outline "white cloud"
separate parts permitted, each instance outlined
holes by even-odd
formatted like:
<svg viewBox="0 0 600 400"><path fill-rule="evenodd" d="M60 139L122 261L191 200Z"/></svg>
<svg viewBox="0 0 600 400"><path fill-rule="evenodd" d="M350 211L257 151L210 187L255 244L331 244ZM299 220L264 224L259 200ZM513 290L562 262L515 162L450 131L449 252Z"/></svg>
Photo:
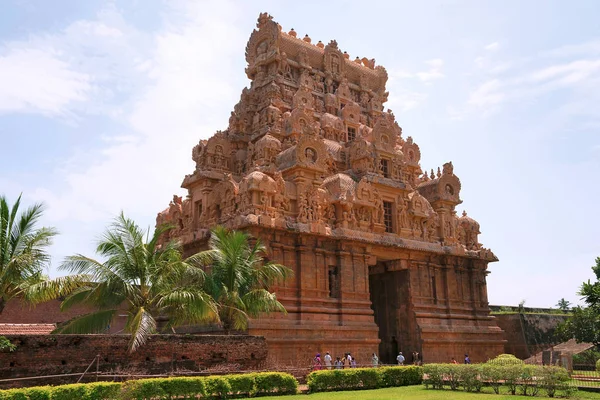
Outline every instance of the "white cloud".
<svg viewBox="0 0 600 400"><path fill-rule="evenodd" d="M426 71L419 72L415 74L417 78L424 82L424 83L429 84L433 81L444 77L442 70L444 63L442 59L433 59L433 60L426 61L430 68Z"/></svg>
<svg viewBox="0 0 600 400"><path fill-rule="evenodd" d="M485 46L484 45L484 50L490 51L494 51L498 49L499 48L499 44L498 42L494 42L489 44Z"/></svg>
<svg viewBox="0 0 600 400"><path fill-rule="evenodd" d="M490 60L484 57L475 58L475 66L479 72L474 75L475 81L480 80L470 92L463 107L455 107L449 111L453 117L464 117L472 112L486 117L497 111L508 102L520 102L533 100L553 93L559 90L567 90L574 95L561 105L561 110L566 112L570 109L581 109L581 101L595 103L600 85L600 54L595 54L596 47L591 44L566 47L553 51L545 52L540 55L521 60L514 60L496 63L493 68ZM581 57L574 59L563 59L566 54L572 55L576 54ZM593 113L600 118L600 113L595 109ZM582 50L588 50L589 54L582 54Z"/></svg>
<svg viewBox="0 0 600 400"><path fill-rule="evenodd" d="M91 78L88 74L77 71L68 63L61 59L61 54L51 48L40 48L32 47L27 43L22 43L18 45L14 44L4 50L4 55L0 56L0 109L0 113L16 112L31 113L38 113L49 116L63 116L68 113L70 108L74 103L87 101L93 88Z"/></svg>
<svg viewBox="0 0 600 400"><path fill-rule="evenodd" d="M49 218L58 223L73 221L87 222L103 221L122 210L140 217L143 223L151 224L157 212L166 207L172 194L181 191L178 187L185 174L190 173L193 167L190 157L192 147L199 139L209 137L217 128L225 128L228 113L222 111L231 109L242 87L231 87L231 59L238 54L247 38L235 29L234 21L238 12L228 3L220 3L218 7L201 7L193 2L180 2L165 14L164 27L148 40L143 41L147 45L136 52L147 56L133 64L122 60L132 56L126 53L105 52L103 64L114 63L127 69L120 68L115 76L106 71L96 71L105 81L119 84L127 76L139 74L126 93L126 100L109 104L103 99L102 107L109 110L120 108L122 112L111 114L123 125L118 131L108 132L101 137L104 146L96 149L77 152L61 166L58 175L64 178L64 190L41 187L36 189L35 196L49 204ZM77 21L66 30L73 33L88 32L100 36L95 39L101 48L113 43L117 31L128 30L129 34L121 38L120 48L134 47L138 34L111 10L111 15L118 23L118 29L104 21ZM71 46L71 56L82 61L81 65L85 68L92 62L79 46ZM218 36L220 40L197 40ZM243 76L243 71L238 71L238 76ZM126 42L133 37L134 43Z"/></svg>
<svg viewBox="0 0 600 400"><path fill-rule="evenodd" d="M501 92L502 86L501 81L497 79L493 79L482 84L469 95L468 104L479 108L495 106L499 104L505 100L505 94Z"/></svg>

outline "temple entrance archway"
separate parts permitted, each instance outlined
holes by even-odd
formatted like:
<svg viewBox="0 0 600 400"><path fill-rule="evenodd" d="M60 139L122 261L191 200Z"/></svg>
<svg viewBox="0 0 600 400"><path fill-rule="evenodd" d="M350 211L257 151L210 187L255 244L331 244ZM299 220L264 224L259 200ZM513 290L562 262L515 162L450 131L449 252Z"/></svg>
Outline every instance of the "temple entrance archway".
<svg viewBox="0 0 600 400"><path fill-rule="evenodd" d="M399 261L389 260L378 260L376 264L369 268L369 289L375 322L379 329L379 357L382 363L394 364L399 351L402 351L407 361L410 362L412 351L420 351L416 329L412 328L416 326L409 301L410 275L409 269L398 269Z"/></svg>

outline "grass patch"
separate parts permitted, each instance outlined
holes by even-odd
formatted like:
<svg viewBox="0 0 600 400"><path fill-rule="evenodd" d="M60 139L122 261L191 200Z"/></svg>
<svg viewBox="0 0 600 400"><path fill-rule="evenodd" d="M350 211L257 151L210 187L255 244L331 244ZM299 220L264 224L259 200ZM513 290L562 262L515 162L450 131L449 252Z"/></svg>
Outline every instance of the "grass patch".
<svg viewBox="0 0 600 400"><path fill-rule="evenodd" d="M502 392L498 395L494 394L491 388L484 387L481 393L472 393L460 391L424 389L424 386L408 386L406 387L400 387L371 390L328 392L288 396L266 397L259 397L254 399L273 400L277 399L288 400L340 400L344 399L361 400L396 400L400 399L419 400L517 400L533 399L531 396L514 396ZM600 400L600 393L579 391L570 399L596 399ZM538 396L537 398L548 398L546 397Z"/></svg>

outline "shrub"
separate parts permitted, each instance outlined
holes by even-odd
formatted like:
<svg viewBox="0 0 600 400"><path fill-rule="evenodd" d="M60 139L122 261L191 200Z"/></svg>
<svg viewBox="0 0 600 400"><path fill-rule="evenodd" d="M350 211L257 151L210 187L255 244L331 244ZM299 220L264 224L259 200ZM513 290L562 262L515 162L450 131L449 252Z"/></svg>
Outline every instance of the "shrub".
<svg viewBox="0 0 600 400"><path fill-rule="evenodd" d="M469 364L464 365L453 365L454 367L458 367L458 378L460 382L463 386L466 391L469 392L475 391L480 393L483 383L481 379L481 373L482 369L479 365Z"/></svg>
<svg viewBox="0 0 600 400"><path fill-rule="evenodd" d="M205 386L205 391L206 395L222 399L227 398L228 393L231 391L231 386L225 376L221 377L215 377L207 377L204 382Z"/></svg>
<svg viewBox="0 0 600 400"><path fill-rule="evenodd" d="M427 364L423 366L423 372L425 376L424 381L426 388L430 386L434 389L443 389L444 382L445 364Z"/></svg>
<svg viewBox="0 0 600 400"><path fill-rule="evenodd" d="M501 385L504 378L503 372L502 368L492 364L483 364L481 370L481 380L488 383L496 394L499 394L499 388Z"/></svg>
<svg viewBox="0 0 600 400"><path fill-rule="evenodd" d="M499 366L500 369L504 378L505 384L508 388L509 392L513 395L515 395L520 382L523 365L512 365L510 366Z"/></svg>
<svg viewBox="0 0 600 400"><path fill-rule="evenodd" d="M26 394L28 400L51 400L51 394L52 388L48 386L41 387L33 387L24 389L20 389Z"/></svg>
<svg viewBox="0 0 600 400"><path fill-rule="evenodd" d="M291 374L272 372L266 372L264 373L260 373L254 374L255 376L256 394L263 394L276 393L281 394L297 394L298 382Z"/></svg>
<svg viewBox="0 0 600 400"><path fill-rule="evenodd" d="M195 397L198 395L205 395L204 384L204 378L198 377L173 377L171 378L159 379L159 385L167 398L191 397Z"/></svg>
<svg viewBox="0 0 600 400"><path fill-rule="evenodd" d="M240 374L238 375L233 375L229 376L229 383L231 387L231 393L238 396L241 395L245 395L250 396L256 393L256 378L255 374Z"/></svg>
<svg viewBox="0 0 600 400"><path fill-rule="evenodd" d="M81 400L86 398L88 392L86 384L71 384L67 385L64 385L53 387L51 391L51 400Z"/></svg>
<svg viewBox="0 0 600 400"><path fill-rule="evenodd" d="M309 374L307 380L310 392L315 392L356 389L372 389L382 387L388 387L420 384L423 380L423 367L411 366L409 367L357 368L359 369L330 370L314 371Z"/></svg>
<svg viewBox="0 0 600 400"><path fill-rule="evenodd" d="M597 362L596 360L596 371L600 371L600 358Z"/></svg>
<svg viewBox="0 0 600 400"><path fill-rule="evenodd" d="M3 351L12 352L16 350L17 346L10 342L10 340L4 336L0 336L0 351Z"/></svg>
<svg viewBox="0 0 600 400"><path fill-rule="evenodd" d="M158 378L156 379L132 380L125 382L122 386L122 397L126 399L130 399L143 400L155 398L161 398L165 396L165 392L162 388L161 383L162 379Z"/></svg>
<svg viewBox="0 0 600 400"><path fill-rule="evenodd" d="M120 398L121 387L121 383L113 382L95 382L87 385L88 393L87 399L92 400L114 400Z"/></svg>
<svg viewBox="0 0 600 400"><path fill-rule="evenodd" d="M381 387L395 387L409 385L417 385L422 383L423 379L423 371L422 367L410 366L405 367L383 367L378 370L380 377L380 383Z"/></svg>
<svg viewBox="0 0 600 400"><path fill-rule="evenodd" d="M524 365L524 362L515 356L511 354L501 354L491 360L487 360L487 364L503 366L518 365Z"/></svg>
<svg viewBox="0 0 600 400"><path fill-rule="evenodd" d="M521 368L521 374L519 380L519 386L521 393L525 396L529 395L534 396L538 393L539 389L539 385L538 378L541 374L538 366L532 365L523 365Z"/></svg>
<svg viewBox="0 0 600 400"><path fill-rule="evenodd" d="M461 365L451 364L441 364L440 368L442 376L443 382L449 386L451 390L456 390L459 388L461 381Z"/></svg>
<svg viewBox="0 0 600 400"><path fill-rule="evenodd" d="M554 397L558 390L562 390L564 391L569 389L569 382L570 378L568 372L564 368L560 367L551 366L547 366L542 368L540 372L541 377L540 381L540 385L545 389L549 397Z"/></svg>
<svg viewBox="0 0 600 400"><path fill-rule="evenodd" d="M11 390L2 391L4 392L3 397L4 395L4 398L0 397L0 399L5 400L28 400L26 395L23 389L9 389Z"/></svg>

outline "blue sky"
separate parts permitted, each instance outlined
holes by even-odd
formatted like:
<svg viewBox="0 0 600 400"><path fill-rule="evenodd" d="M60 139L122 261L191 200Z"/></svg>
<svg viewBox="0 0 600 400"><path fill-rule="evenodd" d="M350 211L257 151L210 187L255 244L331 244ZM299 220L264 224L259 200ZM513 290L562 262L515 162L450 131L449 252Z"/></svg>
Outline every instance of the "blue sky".
<svg viewBox="0 0 600 400"><path fill-rule="evenodd" d="M195 143L226 127L229 115L247 81L245 74L244 47L261 11L269 11L286 31L293 27L302 37L307 32L313 41L337 39L340 48L354 56L373 58L388 70L390 98L386 106L393 110L406 137L411 135L421 148L423 169L436 168L451 159L462 182L462 209L481 223L481 241L498 255L500 262L491 264L488 287L491 304L516 304L524 299L527 306L552 306L562 297L577 303L576 292L581 282L593 277L590 268L600 253L600 219L597 208L600 193L600 40L600 4L596 1L392 1L388 2L176 1L52 1L4 0L0 17L0 192L13 199L22 192L26 202L43 201L48 206L44 223L58 228L61 233L52 248L53 264L49 273L55 277L62 257L78 252L93 255L94 242L112 217L122 210L145 226L153 226L156 213L165 208L186 174L192 172L191 149Z"/></svg>

